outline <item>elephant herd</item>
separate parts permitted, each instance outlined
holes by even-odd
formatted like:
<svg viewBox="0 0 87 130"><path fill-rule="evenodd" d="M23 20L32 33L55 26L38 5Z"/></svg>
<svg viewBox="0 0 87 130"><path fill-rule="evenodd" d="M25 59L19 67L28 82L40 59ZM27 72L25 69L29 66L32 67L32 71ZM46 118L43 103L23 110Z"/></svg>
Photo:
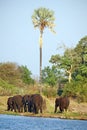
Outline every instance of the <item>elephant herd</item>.
<svg viewBox="0 0 87 130"><path fill-rule="evenodd" d="M16 95L12 97L9 97L7 101L7 108L8 112L9 110L17 112L17 111L20 112L24 112L22 111L27 112L32 112L36 114L40 111L40 113L42 113L42 109L44 101L41 95L39 94L35 94L31 95L26 95L22 96L20 95Z"/></svg>
<svg viewBox="0 0 87 130"><path fill-rule="evenodd" d="M7 108L8 112L10 109L10 111L19 112L32 112L36 114L40 113L38 112L42 113L44 111L42 110L46 108L46 100L44 99L43 98L40 94L33 94L31 95L26 95L22 96L20 95L16 95L12 97L9 97L7 101ZM56 113L57 111L57 107L59 107L60 112L64 112L62 111L67 110L69 105L69 101L68 97L59 97L61 98L56 98L55 101L55 108L54 112Z"/></svg>

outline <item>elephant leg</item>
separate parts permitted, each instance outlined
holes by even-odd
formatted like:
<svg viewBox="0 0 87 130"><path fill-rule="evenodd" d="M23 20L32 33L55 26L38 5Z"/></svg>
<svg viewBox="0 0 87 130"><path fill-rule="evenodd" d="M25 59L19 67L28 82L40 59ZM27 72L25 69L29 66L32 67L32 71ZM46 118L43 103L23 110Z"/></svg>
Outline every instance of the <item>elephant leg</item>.
<svg viewBox="0 0 87 130"><path fill-rule="evenodd" d="M38 114L38 109L36 105L34 105L34 110L35 114Z"/></svg>
<svg viewBox="0 0 87 130"><path fill-rule="evenodd" d="M11 111L15 110L14 109L13 104L10 108Z"/></svg>
<svg viewBox="0 0 87 130"><path fill-rule="evenodd" d="M55 104L55 108L54 112L55 114L57 110L57 106Z"/></svg>
<svg viewBox="0 0 87 130"><path fill-rule="evenodd" d="M13 111L13 108L11 108L11 111Z"/></svg>
<svg viewBox="0 0 87 130"><path fill-rule="evenodd" d="M14 112L16 112L16 105L14 105Z"/></svg>
<svg viewBox="0 0 87 130"><path fill-rule="evenodd" d="M28 106L28 112L33 112L33 108L34 109L31 103L29 103Z"/></svg>
<svg viewBox="0 0 87 130"><path fill-rule="evenodd" d="M17 110L18 108L18 112L20 112L20 106L18 104Z"/></svg>
<svg viewBox="0 0 87 130"><path fill-rule="evenodd" d="M24 112L27 112L26 104L24 104Z"/></svg>
<svg viewBox="0 0 87 130"><path fill-rule="evenodd" d="M20 107L21 112L23 112L23 107L21 105L21 109Z"/></svg>
<svg viewBox="0 0 87 130"><path fill-rule="evenodd" d="M28 112L31 112L31 108L29 103L28 106Z"/></svg>
<svg viewBox="0 0 87 130"><path fill-rule="evenodd" d="M60 106L59 108L61 113L65 110Z"/></svg>
<svg viewBox="0 0 87 130"><path fill-rule="evenodd" d="M65 108L66 113L67 112L67 108Z"/></svg>
<svg viewBox="0 0 87 130"><path fill-rule="evenodd" d="M8 104L7 111L11 110L10 109L10 106Z"/></svg>
<svg viewBox="0 0 87 130"><path fill-rule="evenodd" d="M40 109L40 113L42 113L42 106Z"/></svg>
<svg viewBox="0 0 87 130"><path fill-rule="evenodd" d="M35 114L38 114L38 109L36 109Z"/></svg>

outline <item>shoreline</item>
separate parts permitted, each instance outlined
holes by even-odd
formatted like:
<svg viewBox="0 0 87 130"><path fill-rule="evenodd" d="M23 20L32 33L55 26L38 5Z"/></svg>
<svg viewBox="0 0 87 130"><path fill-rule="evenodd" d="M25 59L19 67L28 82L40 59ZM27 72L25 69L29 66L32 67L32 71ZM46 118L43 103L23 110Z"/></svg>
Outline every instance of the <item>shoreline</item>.
<svg viewBox="0 0 87 130"><path fill-rule="evenodd" d="M27 112L19 113L17 112L7 111L7 102L8 96L0 96L0 114L13 115L26 116L33 117L37 117L50 118L54 118L65 119L80 120L87 120L87 103L78 103L74 100L70 100L70 104L69 108L67 112L60 113L58 109L56 114L55 112L54 114L54 103L55 99L51 98L46 98L47 107L44 111L43 109L43 113L36 114Z"/></svg>
<svg viewBox="0 0 87 130"><path fill-rule="evenodd" d="M4 112L0 112L0 116L1 114L5 115L9 115L20 116L32 117L45 118L56 118L70 120L82 120L86 121L87 119L87 113L80 113L82 114L78 113L68 112L60 113L52 114L54 113L50 114L52 113L41 113L37 114L26 112L28 113L24 113L12 112L8 111L10 112L6 111Z"/></svg>

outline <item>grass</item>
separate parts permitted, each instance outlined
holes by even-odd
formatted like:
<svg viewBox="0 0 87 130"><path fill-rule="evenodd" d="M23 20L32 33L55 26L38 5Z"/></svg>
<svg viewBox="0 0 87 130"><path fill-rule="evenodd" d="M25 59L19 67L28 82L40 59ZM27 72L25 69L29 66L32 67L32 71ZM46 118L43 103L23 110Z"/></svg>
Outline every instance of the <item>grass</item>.
<svg viewBox="0 0 87 130"><path fill-rule="evenodd" d="M44 117L57 118L70 119L74 119L87 120L87 103L82 103L78 104L76 101L70 100L70 104L68 112L65 112L61 113L60 114L59 109L57 113L54 113L55 99L56 98L48 98L44 97L44 98L46 101L46 108L43 112L41 115L41 113L37 114L29 113L30 112L23 113L19 113L8 111L7 110L7 102L8 96L0 96L0 114L7 114L14 115L29 116Z"/></svg>

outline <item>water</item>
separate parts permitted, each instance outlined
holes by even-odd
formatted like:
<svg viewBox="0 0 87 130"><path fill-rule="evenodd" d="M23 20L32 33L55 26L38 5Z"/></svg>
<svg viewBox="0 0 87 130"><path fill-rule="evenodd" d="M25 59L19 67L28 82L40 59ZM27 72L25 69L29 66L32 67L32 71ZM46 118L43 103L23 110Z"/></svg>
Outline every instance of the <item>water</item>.
<svg viewBox="0 0 87 130"><path fill-rule="evenodd" d="M69 120L54 118L45 118L29 117L20 116L6 115L0 115L0 130L87 130L87 121L79 120Z"/></svg>

